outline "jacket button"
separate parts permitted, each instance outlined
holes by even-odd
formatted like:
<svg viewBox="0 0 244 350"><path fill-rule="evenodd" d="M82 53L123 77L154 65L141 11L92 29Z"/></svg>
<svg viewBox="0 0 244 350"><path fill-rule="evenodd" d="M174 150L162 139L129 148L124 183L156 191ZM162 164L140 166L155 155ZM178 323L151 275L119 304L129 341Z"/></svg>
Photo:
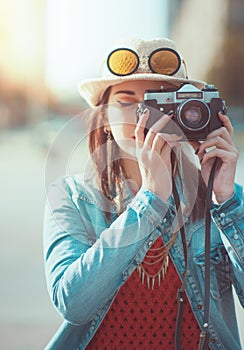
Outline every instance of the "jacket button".
<svg viewBox="0 0 244 350"><path fill-rule="evenodd" d="M129 275L127 271L126 271L124 272L123 273L123 280L126 280L127 279Z"/></svg>
<svg viewBox="0 0 244 350"><path fill-rule="evenodd" d="M220 215L221 218L223 218L227 215L225 213L221 212Z"/></svg>
<svg viewBox="0 0 244 350"><path fill-rule="evenodd" d="M197 307L200 311L202 309L202 305L200 304L198 304Z"/></svg>
<svg viewBox="0 0 244 350"><path fill-rule="evenodd" d="M153 243L153 242L154 241L150 240L147 245L149 246L147 247L151 247Z"/></svg>

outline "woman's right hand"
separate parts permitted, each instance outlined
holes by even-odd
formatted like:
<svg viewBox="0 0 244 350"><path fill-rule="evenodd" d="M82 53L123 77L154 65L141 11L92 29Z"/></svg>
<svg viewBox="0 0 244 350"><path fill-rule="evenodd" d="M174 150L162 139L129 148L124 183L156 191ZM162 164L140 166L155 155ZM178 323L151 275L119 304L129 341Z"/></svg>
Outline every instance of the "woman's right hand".
<svg viewBox="0 0 244 350"><path fill-rule="evenodd" d="M144 113L140 115L135 131L136 149L136 153L142 179L142 185L154 193L164 201L167 201L172 192L172 176L171 153L173 147L179 148L181 136L174 134L168 134L160 132L172 118L172 116L165 114L150 128L145 136L144 130L150 114L149 110L145 109Z"/></svg>

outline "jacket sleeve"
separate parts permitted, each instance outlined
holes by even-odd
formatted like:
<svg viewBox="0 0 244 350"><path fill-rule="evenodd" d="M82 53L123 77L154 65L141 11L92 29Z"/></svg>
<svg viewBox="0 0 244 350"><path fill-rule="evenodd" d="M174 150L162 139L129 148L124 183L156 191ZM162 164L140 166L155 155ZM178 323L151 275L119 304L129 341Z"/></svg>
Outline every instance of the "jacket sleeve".
<svg viewBox="0 0 244 350"><path fill-rule="evenodd" d="M233 283L241 304L244 308L244 216L243 193L242 186L235 184L235 191L232 197L228 200L220 205L214 205L212 211L212 215L215 222L220 232L221 237L232 264L232 273Z"/></svg>
<svg viewBox="0 0 244 350"><path fill-rule="evenodd" d="M55 306L66 320L72 324L77 325L85 324L94 317L97 312L116 292L126 279L123 272L133 260L135 256L144 243L151 242L153 235L154 241L160 234L160 230L156 230L160 226L162 231L170 229L167 220L172 220L169 208L169 204L164 202L151 192L142 188L133 199L123 213L108 227L103 229L99 237L94 244L90 242L86 223L74 202L71 191L64 179L49 186L48 201L46 205L44 223L44 249L45 269L48 291Z"/></svg>

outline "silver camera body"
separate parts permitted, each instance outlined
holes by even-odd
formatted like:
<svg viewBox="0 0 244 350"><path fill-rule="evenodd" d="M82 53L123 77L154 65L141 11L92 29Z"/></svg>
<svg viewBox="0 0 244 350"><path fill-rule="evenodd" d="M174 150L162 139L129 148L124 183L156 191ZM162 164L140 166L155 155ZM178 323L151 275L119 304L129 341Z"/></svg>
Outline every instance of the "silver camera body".
<svg viewBox="0 0 244 350"><path fill-rule="evenodd" d="M163 87L159 90L147 90L144 95L144 101L138 106L138 111L142 111L147 107L150 111L150 116L146 126L147 130L164 114L174 113L172 119L161 132L183 135L182 141L201 140L205 140L207 135L212 131L222 126L222 123L218 116L218 112L222 111L226 114L226 109L225 102L219 97L219 93L214 85L207 85L201 90L190 84L185 84L176 91L165 91Z"/></svg>

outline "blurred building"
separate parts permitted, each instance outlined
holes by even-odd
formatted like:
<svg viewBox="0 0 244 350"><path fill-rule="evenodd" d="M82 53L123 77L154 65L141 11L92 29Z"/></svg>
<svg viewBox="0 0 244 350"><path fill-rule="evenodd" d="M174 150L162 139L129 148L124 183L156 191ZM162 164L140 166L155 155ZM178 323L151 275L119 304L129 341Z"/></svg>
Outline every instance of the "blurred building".
<svg viewBox="0 0 244 350"><path fill-rule="evenodd" d="M203 1L199 0L175 0L169 1L170 11L169 9L172 21L170 25L170 35L176 42L187 64L189 76L193 78L204 79L212 64L216 54L219 51L225 36L229 0L214 0L216 1L207 0Z"/></svg>
<svg viewBox="0 0 244 350"><path fill-rule="evenodd" d="M169 13L170 17L169 26L169 32L171 37L175 40L187 63L189 76L192 78L202 79L215 84L221 92L223 97L232 105L243 106L244 86L244 71L243 67L244 57L244 4L243 0L207 0L203 1L199 0L169 0Z"/></svg>

